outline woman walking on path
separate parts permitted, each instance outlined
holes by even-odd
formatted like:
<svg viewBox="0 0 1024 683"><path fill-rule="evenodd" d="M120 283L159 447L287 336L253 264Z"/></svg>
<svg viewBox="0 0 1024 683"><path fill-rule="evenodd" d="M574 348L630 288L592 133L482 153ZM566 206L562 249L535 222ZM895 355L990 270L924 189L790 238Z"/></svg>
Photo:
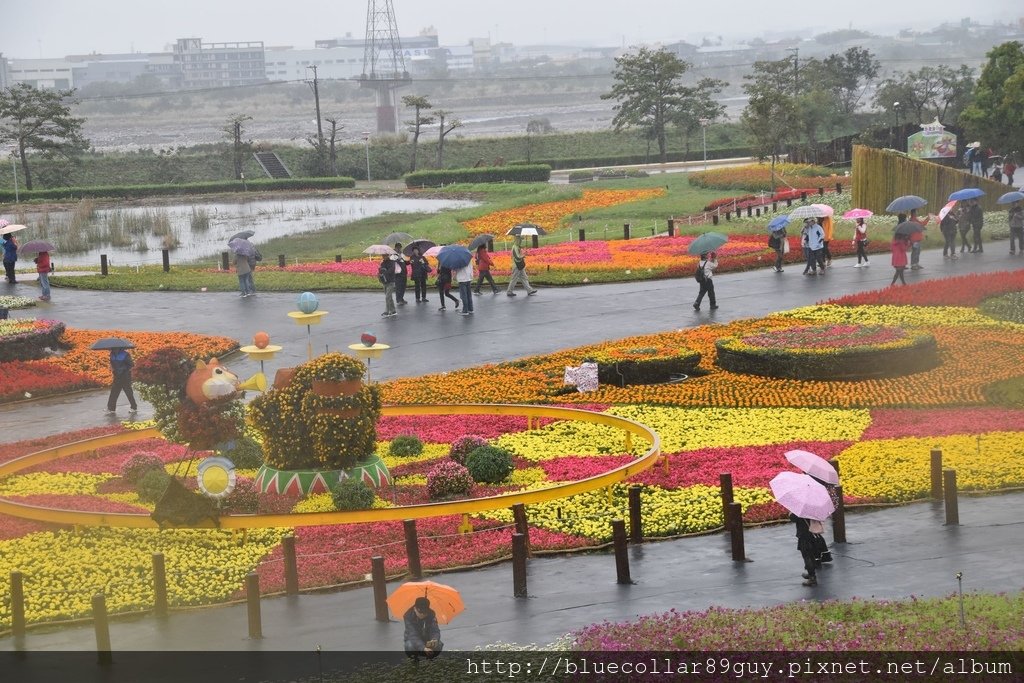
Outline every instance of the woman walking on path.
<svg viewBox="0 0 1024 683"><path fill-rule="evenodd" d="M485 280L490 284L493 295L499 291L490 273L493 262L487 251L486 245L481 245L476 249L475 259L479 275L475 289L477 295L481 295L481 286Z"/></svg>
<svg viewBox="0 0 1024 683"><path fill-rule="evenodd" d="M50 301L51 297L51 291L48 277L51 266L51 262L48 252L44 251L39 253L35 259L36 267L39 280L42 291L39 300L46 302Z"/></svg>
<svg viewBox="0 0 1024 683"><path fill-rule="evenodd" d="M960 212L959 207L953 207L940 222L940 230L944 238L943 257L948 258L957 259L956 248L956 243L957 229L960 217Z"/></svg>
<svg viewBox="0 0 1024 683"><path fill-rule="evenodd" d="M809 217L805 221L802 231L802 241L805 245L806 249L806 266L804 272L805 275L817 275L819 260L821 263L821 272L825 273L825 266L821 254L823 247L824 237L824 233L821 227L814 218Z"/></svg>
<svg viewBox="0 0 1024 683"><path fill-rule="evenodd" d="M474 313L472 290L472 284L474 276L473 271L473 262L471 259L466 265L456 271L455 276L457 280L463 307L462 316L468 316Z"/></svg>
<svg viewBox="0 0 1024 683"><path fill-rule="evenodd" d="M911 270L918 270L924 267L919 264L922 244L927 224L930 222L930 217L921 218L917 216L916 209L911 209L909 219L910 221L916 223L922 227L921 231L912 233L910 237L911 246L910 263Z"/></svg>
<svg viewBox="0 0 1024 683"><path fill-rule="evenodd" d="M17 257L18 246L16 241L11 233L7 233L3 235L3 263L7 281L11 284L16 284L16 275L15 268Z"/></svg>
<svg viewBox="0 0 1024 683"><path fill-rule="evenodd" d="M386 318L397 316L395 301L396 262L388 255L383 255L381 264L378 269L378 280L384 287L386 303L386 311L380 316Z"/></svg>
<svg viewBox="0 0 1024 683"><path fill-rule="evenodd" d="M970 242L968 236L971 230L970 220L966 206L958 205L955 207L958 212L958 226L961 242L960 253L969 252L973 251L973 247Z"/></svg>
<svg viewBox="0 0 1024 683"><path fill-rule="evenodd" d="M236 252L235 255L235 265L236 273L239 283L240 297L247 297L255 291L250 292L249 283L252 271L248 257Z"/></svg>
<svg viewBox="0 0 1024 683"><path fill-rule="evenodd" d="M981 233L984 222L984 217L983 212L977 199L969 201L969 206L967 210L968 218L973 234L973 247L970 253L983 253Z"/></svg>
<svg viewBox="0 0 1024 683"><path fill-rule="evenodd" d="M123 391L130 404L130 413L135 414L138 408L132 387L132 373L133 361L129 352L123 348L118 349L111 349L109 361L113 377L113 381L108 399L106 413L111 414L116 413L116 405L119 395Z"/></svg>
<svg viewBox="0 0 1024 683"><path fill-rule="evenodd" d="M818 219L818 223L822 227L823 235L823 248L821 254L821 265L823 269L826 265L831 267L832 263L832 256L829 245L833 238L833 220L831 216L826 216Z"/></svg>
<svg viewBox="0 0 1024 683"><path fill-rule="evenodd" d="M438 289L440 301L440 306L439 311L446 311L445 299L447 298L452 300L457 311L459 304L459 299L452 295L450 291L452 280L452 271L448 268L439 265L438 274L436 280L436 284Z"/></svg>
<svg viewBox="0 0 1024 683"><path fill-rule="evenodd" d="M868 245L867 226L865 218L858 218L856 221L853 243L857 251L857 262L853 267L867 267L870 265L866 251L867 243Z"/></svg>
<svg viewBox="0 0 1024 683"><path fill-rule="evenodd" d="M796 526L797 548L803 558L805 571L802 575L804 579L802 585L810 587L817 585L815 561L815 555L817 551L813 533L811 531L810 526L813 520L809 520L790 513L789 518ZM819 521L817 526L822 526Z"/></svg>
<svg viewBox="0 0 1024 683"><path fill-rule="evenodd" d="M782 267L784 258L788 245L788 240L785 228L784 227L779 230L772 232L769 239L769 246L775 250L775 260L774 271L780 273L784 272Z"/></svg>
<svg viewBox="0 0 1024 683"><path fill-rule="evenodd" d="M898 278L903 285L907 285L904 274L908 261L907 254L909 247L909 240L903 235L896 235L892 241L891 246L892 255L891 260L895 273L889 286L894 286Z"/></svg>
<svg viewBox="0 0 1024 683"><path fill-rule="evenodd" d="M699 292L697 297L693 304L694 310L699 310L703 298L707 293L711 311L717 309L716 298L713 280L713 271L717 268L718 264L715 251L710 253L702 253L700 256L700 262L697 269L695 278L699 284Z"/></svg>
<svg viewBox="0 0 1024 683"><path fill-rule="evenodd" d="M1010 254L1015 255L1015 240L1018 244L1020 253L1024 257L1024 207L1021 206L1020 202L1015 202L1008 211L1008 222L1010 230Z"/></svg>
<svg viewBox="0 0 1024 683"><path fill-rule="evenodd" d="M396 243L394 247L397 254L395 273L395 292L397 304L404 305L407 303L404 297L407 286L408 274L407 262L402 253L402 243Z"/></svg>
<svg viewBox="0 0 1024 683"><path fill-rule="evenodd" d="M514 238L514 242L511 255L512 257L513 269L506 293L510 297L516 296L515 289L516 285L521 283L527 291L528 295L536 294L538 290L531 286L525 271L526 265L525 259L522 248L522 236L517 234Z"/></svg>
<svg viewBox="0 0 1024 683"><path fill-rule="evenodd" d="M414 246L410 262L412 279L414 283L416 303L427 302L427 279L432 270L431 266L421 254L419 249Z"/></svg>

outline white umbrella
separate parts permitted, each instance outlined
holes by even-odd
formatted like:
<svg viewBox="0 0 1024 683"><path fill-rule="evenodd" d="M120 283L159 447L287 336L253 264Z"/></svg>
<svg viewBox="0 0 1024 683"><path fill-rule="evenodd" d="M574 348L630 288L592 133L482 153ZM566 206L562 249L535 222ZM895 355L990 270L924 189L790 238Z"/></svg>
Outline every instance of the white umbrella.
<svg viewBox="0 0 1024 683"><path fill-rule="evenodd" d="M800 219L824 217L828 214L823 210L822 205L811 204L811 205L802 206L798 207L790 212L789 215L791 219Z"/></svg>
<svg viewBox="0 0 1024 683"><path fill-rule="evenodd" d="M0 228L0 234L8 234L17 232L28 228L29 226L17 224L8 224Z"/></svg>
<svg viewBox="0 0 1024 683"><path fill-rule="evenodd" d="M373 255L397 255L397 253L391 246L376 244L370 246L363 250L363 253Z"/></svg>

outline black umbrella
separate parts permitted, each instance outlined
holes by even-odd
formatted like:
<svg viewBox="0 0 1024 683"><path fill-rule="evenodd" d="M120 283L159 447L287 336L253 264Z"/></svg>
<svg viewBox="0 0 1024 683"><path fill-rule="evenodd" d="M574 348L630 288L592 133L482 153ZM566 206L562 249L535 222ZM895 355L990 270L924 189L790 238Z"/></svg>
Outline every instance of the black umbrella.
<svg viewBox="0 0 1024 683"><path fill-rule="evenodd" d="M437 246L435 242L425 239L416 239L407 244L403 249L401 253L411 257L413 249L419 249L421 255L428 249Z"/></svg>
<svg viewBox="0 0 1024 683"><path fill-rule="evenodd" d="M919 224L912 221L906 221L897 225L894 231L896 235L903 236L908 236L913 233L922 232L924 228Z"/></svg>
<svg viewBox="0 0 1024 683"><path fill-rule="evenodd" d="M509 235L547 235L546 230L540 226L532 223L521 223L512 227L506 234Z"/></svg>
<svg viewBox="0 0 1024 683"><path fill-rule="evenodd" d="M229 243L235 239L243 239L247 240L256 234L251 230L245 230L240 232L239 232L227 239Z"/></svg>
<svg viewBox="0 0 1024 683"><path fill-rule="evenodd" d="M494 236L489 234L480 234L475 237L470 243L468 248L472 251L477 250L480 246L485 245L490 241L494 239Z"/></svg>
<svg viewBox="0 0 1024 683"><path fill-rule="evenodd" d="M135 348L135 345L131 342L122 338L110 337L97 340L90 348L93 350L111 350Z"/></svg>

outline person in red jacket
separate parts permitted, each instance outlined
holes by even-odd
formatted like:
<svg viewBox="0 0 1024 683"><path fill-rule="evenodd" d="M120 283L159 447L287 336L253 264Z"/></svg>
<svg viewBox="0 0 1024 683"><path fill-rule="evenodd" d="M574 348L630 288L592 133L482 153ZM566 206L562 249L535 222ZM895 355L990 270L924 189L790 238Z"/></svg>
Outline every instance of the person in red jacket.
<svg viewBox="0 0 1024 683"><path fill-rule="evenodd" d="M481 287L485 279L490 285L492 290L492 294L496 294L499 291L490 273L490 268L494 264L487 251L486 245L480 245L476 251L475 258L478 271L478 278L475 290L476 295L481 295Z"/></svg>
<svg viewBox="0 0 1024 683"><path fill-rule="evenodd" d="M51 262L48 252L43 251L38 253L37 257L34 260L36 264L38 276L42 291L39 300L46 302L50 300L51 296L50 285L48 279L51 266Z"/></svg>
<svg viewBox="0 0 1024 683"><path fill-rule="evenodd" d="M891 260L895 273L889 286L894 286L898 278L904 286L907 284L904 276L904 272L908 263L907 253L910 247L910 239L905 235L896 235L892 241L891 246L892 255Z"/></svg>

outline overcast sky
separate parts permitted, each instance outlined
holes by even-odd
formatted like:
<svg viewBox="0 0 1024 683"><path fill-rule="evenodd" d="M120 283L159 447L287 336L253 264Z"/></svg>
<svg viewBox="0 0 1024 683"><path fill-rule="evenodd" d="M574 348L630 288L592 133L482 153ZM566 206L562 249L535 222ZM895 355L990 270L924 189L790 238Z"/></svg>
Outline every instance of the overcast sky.
<svg viewBox="0 0 1024 683"><path fill-rule="evenodd" d="M852 2L821 0L786 0L780 3L761 0L631 0L615 2L604 0L393 0L400 34L413 36L432 24L438 31L441 44L458 45L475 36L522 44L551 42L603 45L617 45L722 35L727 40L803 28L811 34L831 29L850 27L890 34L901 28L927 29L968 16L982 22L1015 20L1024 15L1020 0L856 0ZM367 1L361 0L127 0L0 0L0 17L5 29L0 51L9 58L59 57L69 54L162 51L180 37L200 37L206 42L263 41L266 45L312 47L316 39L365 34Z"/></svg>

